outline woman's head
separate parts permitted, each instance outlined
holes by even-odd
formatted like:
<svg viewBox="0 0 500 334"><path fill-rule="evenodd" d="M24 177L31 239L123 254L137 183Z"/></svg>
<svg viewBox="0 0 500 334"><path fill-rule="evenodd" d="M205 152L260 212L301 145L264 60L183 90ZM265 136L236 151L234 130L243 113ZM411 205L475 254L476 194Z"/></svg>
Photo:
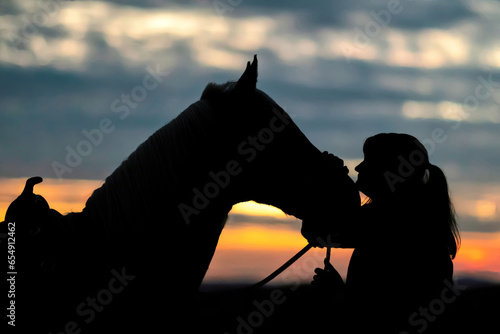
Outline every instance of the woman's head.
<svg viewBox="0 0 500 334"><path fill-rule="evenodd" d="M449 195L446 177L440 168L430 163L427 151L420 141L411 135L394 133L381 133L367 139L363 145L364 159L355 169L358 173L357 185L359 190L369 197L373 203L391 203L395 205L394 212L403 213L407 215L400 220L405 221L418 220L420 230L428 232L429 236L445 242L452 257L456 254L460 238L453 208Z"/></svg>
<svg viewBox="0 0 500 334"><path fill-rule="evenodd" d="M427 152L423 145L414 137L410 135L393 133L382 133L369 138L365 142L363 147L364 159L355 169L359 173L357 183L359 189L374 201L389 199L396 195L400 195L414 189L423 183L425 183L430 175L428 170L430 165Z"/></svg>

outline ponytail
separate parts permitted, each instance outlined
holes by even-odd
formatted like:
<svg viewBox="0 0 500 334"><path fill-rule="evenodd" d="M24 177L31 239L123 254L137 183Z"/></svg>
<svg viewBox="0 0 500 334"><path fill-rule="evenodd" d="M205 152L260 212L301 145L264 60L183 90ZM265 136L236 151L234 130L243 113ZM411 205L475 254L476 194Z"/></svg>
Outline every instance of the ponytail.
<svg viewBox="0 0 500 334"><path fill-rule="evenodd" d="M430 210L432 210L432 214L435 218L434 223L439 224L437 229L440 240L445 240L451 258L454 259L459 248L461 240L456 218L455 210L450 198L448 186L446 178L442 170L435 165L429 164L428 171L429 169L427 182L425 186L427 189L426 193L428 197L428 202Z"/></svg>

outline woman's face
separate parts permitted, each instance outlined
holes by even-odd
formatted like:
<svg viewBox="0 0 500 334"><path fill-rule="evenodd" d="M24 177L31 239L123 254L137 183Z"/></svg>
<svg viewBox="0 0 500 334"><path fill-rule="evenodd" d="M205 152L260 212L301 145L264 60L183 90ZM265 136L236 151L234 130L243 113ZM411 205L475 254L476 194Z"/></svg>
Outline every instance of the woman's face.
<svg viewBox="0 0 500 334"><path fill-rule="evenodd" d="M390 194L390 189L386 179L386 172L390 169L387 165L387 160L377 154L369 154L365 152L363 161L354 168L358 173L356 184L359 190L372 199L375 200L379 198L384 197Z"/></svg>
<svg viewBox="0 0 500 334"><path fill-rule="evenodd" d="M407 135L393 134L380 134L366 140L363 146L364 160L354 168L358 173L358 178L356 184L358 189L373 200L377 200L394 199L395 191L397 196L404 196L409 191L413 191L413 187L416 186L423 175L425 169L420 167L424 163L428 164L428 157L427 153L421 144L413 137Z"/></svg>

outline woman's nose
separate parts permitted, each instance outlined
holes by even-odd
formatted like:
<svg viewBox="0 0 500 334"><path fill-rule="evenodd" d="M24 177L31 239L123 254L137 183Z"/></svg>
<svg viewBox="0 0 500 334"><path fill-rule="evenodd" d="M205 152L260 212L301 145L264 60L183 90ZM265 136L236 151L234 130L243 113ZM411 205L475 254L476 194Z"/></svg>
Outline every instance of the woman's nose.
<svg viewBox="0 0 500 334"><path fill-rule="evenodd" d="M362 166L364 162L363 160L361 163L357 165L354 169L355 169L355 171L359 173L361 168L362 168Z"/></svg>

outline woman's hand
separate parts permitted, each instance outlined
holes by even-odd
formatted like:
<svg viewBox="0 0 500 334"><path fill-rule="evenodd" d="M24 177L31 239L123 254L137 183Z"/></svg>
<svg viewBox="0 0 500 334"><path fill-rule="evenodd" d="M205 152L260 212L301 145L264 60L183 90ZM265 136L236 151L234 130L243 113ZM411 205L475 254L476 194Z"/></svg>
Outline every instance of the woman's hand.
<svg viewBox="0 0 500 334"><path fill-rule="evenodd" d="M319 288L334 292L344 289L344 284L343 280L340 275L327 259L323 262L325 263L325 269L317 268L315 270L316 275L313 278L311 285Z"/></svg>

